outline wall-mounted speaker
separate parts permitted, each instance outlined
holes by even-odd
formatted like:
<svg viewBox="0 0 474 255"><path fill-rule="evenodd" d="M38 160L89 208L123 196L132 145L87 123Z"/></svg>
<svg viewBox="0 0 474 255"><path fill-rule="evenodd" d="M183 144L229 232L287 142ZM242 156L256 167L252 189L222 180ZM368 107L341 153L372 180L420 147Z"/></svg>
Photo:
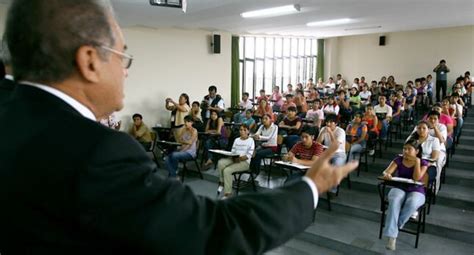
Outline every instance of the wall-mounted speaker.
<svg viewBox="0 0 474 255"><path fill-rule="evenodd" d="M212 38L213 38L212 44L211 45L213 49L213 53L218 54L220 54L221 50L221 36L218 34L214 34Z"/></svg>
<svg viewBox="0 0 474 255"><path fill-rule="evenodd" d="M380 36L379 39L379 46L385 46L386 42L386 36Z"/></svg>

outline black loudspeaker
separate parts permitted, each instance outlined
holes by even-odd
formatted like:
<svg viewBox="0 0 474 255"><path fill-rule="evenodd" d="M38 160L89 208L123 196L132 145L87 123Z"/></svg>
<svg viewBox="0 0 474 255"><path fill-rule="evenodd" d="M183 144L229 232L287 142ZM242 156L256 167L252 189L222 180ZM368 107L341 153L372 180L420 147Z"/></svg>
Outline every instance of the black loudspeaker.
<svg viewBox="0 0 474 255"><path fill-rule="evenodd" d="M386 42L386 36L380 36L379 39L379 46L385 46Z"/></svg>
<svg viewBox="0 0 474 255"><path fill-rule="evenodd" d="M213 49L213 53L218 54L220 54L221 50L221 36L218 34L214 34L213 37L213 41L212 45Z"/></svg>

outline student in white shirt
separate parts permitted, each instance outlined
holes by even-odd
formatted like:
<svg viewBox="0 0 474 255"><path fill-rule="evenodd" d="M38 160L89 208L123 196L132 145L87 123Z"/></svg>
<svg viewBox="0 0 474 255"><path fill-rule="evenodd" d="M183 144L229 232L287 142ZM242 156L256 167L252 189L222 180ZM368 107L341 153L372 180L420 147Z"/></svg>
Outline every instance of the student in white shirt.
<svg viewBox="0 0 474 255"><path fill-rule="evenodd" d="M338 143L338 148L333 156L330 163L336 166L341 166L345 164L346 160L346 153L345 149L346 137L346 132L341 128L337 126L337 116L334 114L329 114L325 116L326 126L322 128L317 139L317 142L329 147L333 143ZM338 187L334 187L330 192L332 193L336 193Z"/></svg>
<svg viewBox="0 0 474 255"><path fill-rule="evenodd" d="M272 118L270 114L265 114L262 118L262 124L258 130L253 137L257 141L262 141L261 146L257 147L255 155L251 162L250 168L254 171L258 173L260 169L261 161L265 157L273 154L278 152L277 138L278 132L278 126L272 122Z"/></svg>
<svg viewBox="0 0 474 255"><path fill-rule="evenodd" d="M320 109L321 101L320 99L316 99L311 106L310 110L306 113L306 118L308 119L312 119L315 126L319 128L320 128L321 124L321 123L324 119L324 113L322 109Z"/></svg>
<svg viewBox="0 0 474 255"><path fill-rule="evenodd" d="M231 152L240 155L237 157L229 157L223 158L218 161L217 167L219 175L219 183L218 192L219 194L223 188L224 191L224 199L230 197L232 193L232 186L233 178L232 173L239 172L249 170L251 160L254 154L255 144L253 139L249 137L249 128L244 123L240 128L240 137L235 139Z"/></svg>
<svg viewBox="0 0 474 255"><path fill-rule="evenodd" d="M365 108L369 103L370 105L370 100L372 93L368 90L368 86L366 84L362 86L362 90L359 94L359 95L361 99L362 106Z"/></svg>
<svg viewBox="0 0 474 255"><path fill-rule="evenodd" d="M386 98L384 95L380 95L379 98L379 104L374 107L375 112L378 117L381 115L385 115L385 118L379 118L379 122L381 119L382 126L380 136L382 139L386 138L388 131L389 124L391 120L392 114L392 108L388 105L386 103Z"/></svg>

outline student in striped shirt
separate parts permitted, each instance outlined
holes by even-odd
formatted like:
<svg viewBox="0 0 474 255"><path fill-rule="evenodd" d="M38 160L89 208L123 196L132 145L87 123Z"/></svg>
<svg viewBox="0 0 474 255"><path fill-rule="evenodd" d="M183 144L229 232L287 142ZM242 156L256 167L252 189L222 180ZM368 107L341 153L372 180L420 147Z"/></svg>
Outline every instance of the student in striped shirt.
<svg viewBox="0 0 474 255"><path fill-rule="evenodd" d="M288 154L288 161L289 161L303 165L310 166L316 161L323 151L323 146L319 143L315 141L315 130L313 127L305 126L301 133L301 141L293 146Z"/></svg>

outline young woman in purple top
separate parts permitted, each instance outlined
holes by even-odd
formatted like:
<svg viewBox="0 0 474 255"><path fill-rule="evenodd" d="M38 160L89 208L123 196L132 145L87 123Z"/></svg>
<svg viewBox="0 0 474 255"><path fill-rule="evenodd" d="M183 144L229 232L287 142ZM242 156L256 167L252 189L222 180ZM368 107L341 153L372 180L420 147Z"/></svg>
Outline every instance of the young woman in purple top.
<svg viewBox="0 0 474 255"><path fill-rule="evenodd" d="M399 231L409 219L411 215L415 213L419 207L425 203L425 191L423 186L409 185L411 186L396 188L392 188L388 194L388 206L387 215L385 222L384 235L388 237L387 249L391 250L395 250L397 236ZM401 177L421 181L427 170L428 162L422 159L422 150L421 145L415 139L411 139L404 143L403 156L398 156L394 159L383 173L384 178L389 180L394 176Z"/></svg>

